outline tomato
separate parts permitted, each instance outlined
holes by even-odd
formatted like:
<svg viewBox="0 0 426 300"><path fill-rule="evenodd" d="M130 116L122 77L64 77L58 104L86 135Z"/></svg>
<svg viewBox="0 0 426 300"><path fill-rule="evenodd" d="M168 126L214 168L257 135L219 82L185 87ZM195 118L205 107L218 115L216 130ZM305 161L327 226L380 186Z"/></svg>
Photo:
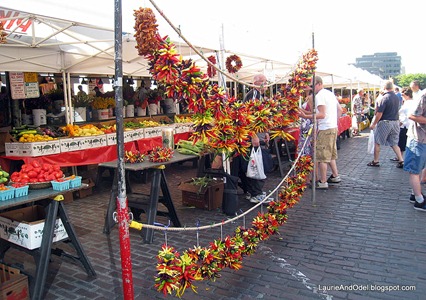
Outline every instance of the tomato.
<svg viewBox="0 0 426 300"><path fill-rule="evenodd" d="M54 173L55 177L58 179L63 177L63 172L62 171L58 171Z"/></svg>
<svg viewBox="0 0 426 300"><path fill-rule="evenodd" d="M51 173L48 177L48 181L51 181L56 180L55 176L52 174Z"/></svg>
<svg viewBox="0 0 426 300"><path fill-rule="evenodd" d="M58 171L60 171L61 170L59 165L53 165L53 170Z"/></svg>
<svg viewBox="0 0 426 300"><path fill-rule="evenodd" d="M38 179L36 178L32 178L28 181L31 183L35 183L38 182Z"/></svg>
<svg viewBox="0 0 426 300"><path fill-rule="evenodd" d="M49 172L53 169L53 166L51 164L45 163L42 167L44 171Z"/></svg>
<svg viewBox="0 0 426 300"><path fill-rule="evenodd" d="M38 168L33 168L33 171L37 173L38 175L42 170L42 168L40 167Z"/></svg>
<svg viewBox="0 0 426 300"><path fill-rule="evenodd" d="M27 173L29 178L37 178L38 174L34 171L30 171Z"/></svg>
<svg viewBox="0 0 426 300"><path fill-rule="evenodd" d="M35 160L31 162L31 164L34 168L38 168L41 167L40 163L36 160Z"/></svg>
<svg viewBox="0 0 426 300"><path fill-rule="evenodd" d="M20 176L22 180L29 180L29 177L27 173L22 173Z"/></svg>
<svg viewBox="0 0 426 300"><path fill-rule="evenodd" d="M44 177L43 178L39 178L37 179L39 183L40 182L45 182L46 181Z"/></svg>

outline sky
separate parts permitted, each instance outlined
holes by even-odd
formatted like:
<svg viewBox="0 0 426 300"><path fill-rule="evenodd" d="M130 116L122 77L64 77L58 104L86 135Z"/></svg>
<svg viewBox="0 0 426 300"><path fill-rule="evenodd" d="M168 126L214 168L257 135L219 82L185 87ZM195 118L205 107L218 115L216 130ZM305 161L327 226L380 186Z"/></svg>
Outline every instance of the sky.
<svg viewBox="0 0 426 300"><path fill-rule="evenodd" d="M424 21L423 15L426 10L426 3L421 1L371 0L346 1L328 0L283 1L269 0L256 1L250 0L216 0L211 2L199 0L156 0L155 3L175 26L180 28L183 36L193 44L216 49L221 49L221 39L226 50L273 59L287 63L296 63L301 55L314 45L319 55L318 68L331 72L351 63L355 63L356 58L378 52L397 52L401 57L406 73L426 73L426 60L423 56L424 50L419 43ZM69 5L63 9L54 17L94 24L104 27L114 28L114 0L74 0L69 2L62 2L60 6ZM0 5L41 14L49 14L49 7L58 7L59 3L55 0L2 0ZM134 23L133 10L142 7L153 7L149 0L122 0L123 20L123 30L132 32ZM173 40L184 43L154 8L159 26L160 35L169 35Z"/></svg>

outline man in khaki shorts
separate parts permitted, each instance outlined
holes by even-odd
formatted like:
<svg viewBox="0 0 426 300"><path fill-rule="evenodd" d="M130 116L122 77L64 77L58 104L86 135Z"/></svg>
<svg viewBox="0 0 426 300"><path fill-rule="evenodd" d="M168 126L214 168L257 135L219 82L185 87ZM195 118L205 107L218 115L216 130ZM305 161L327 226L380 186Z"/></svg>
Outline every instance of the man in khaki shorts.
<svg viewBox="0 0 426 300"><path fill-rule="evenodd" d="M336 163L337 157L337 149L336 142L338 130L337 122L342 113L342 109L335 96L332 92L324 88L322 78L318 76L315 76L315 93L316 117L318 124L318 131L316 149L316 159L318 163L319 179L316 184L316 189L328 189L328 184L337 184L341 182ZM314 115L301 111L300 116L304 118L312 119ZM328 163L330 166L332 173L327 180L327 173Z"/></svg>

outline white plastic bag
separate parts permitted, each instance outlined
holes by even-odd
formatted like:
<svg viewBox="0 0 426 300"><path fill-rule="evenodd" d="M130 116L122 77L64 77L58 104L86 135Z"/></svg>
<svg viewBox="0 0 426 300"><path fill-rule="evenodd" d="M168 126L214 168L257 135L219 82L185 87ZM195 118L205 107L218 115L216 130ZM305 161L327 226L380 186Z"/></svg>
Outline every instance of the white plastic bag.
<svg viewBox="0 0 426 300"><path fill-rule="evenodd" d="M375 146L374 137L374 132L375 131L371 130L369 136L368 144L368 148L367 150L369 154L374 154L374 144Z"/></svg>
<svg viewBox="0 0 426 300"><path fill-rule="evenodd" d="M251 152L246 173L247 178L258 179L265 179L266 177L264 170L263 164L262 153L261 149L259 146L255 151L254 146L251 151Z"/></svg>

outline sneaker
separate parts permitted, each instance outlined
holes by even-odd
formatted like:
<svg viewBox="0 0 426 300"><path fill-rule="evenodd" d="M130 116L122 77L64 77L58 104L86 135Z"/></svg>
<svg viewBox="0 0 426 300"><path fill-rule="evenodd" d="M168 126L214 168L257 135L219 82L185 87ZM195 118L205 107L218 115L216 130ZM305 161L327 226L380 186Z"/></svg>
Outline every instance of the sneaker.
<svg viewBox="0 0 426 300"><path fill-rule="evenodd" d="M411 194L410 197L409 201L411 202L409 203L416 203L415 195L413 194ZM426 196L424 195L423 194L423 198L426 202Z"/></svg>
<svg viewBox="0 0 426 300"><path fill-rule="evenodd" d="M422 202L424 203L418 203L416 200L414 204L414 209L417 210L426 212L426 201Z"/></svg>
<svg viewBox="0 0 426 300"><path fill-rule="evenodd" d="M249 202L255 204L260 203L260 201L258 197L256 195L255 197L251 197L249 201L251 201Z"/></svg>
<svg viewBox="0 0 426 300"><path fill-rule="evenodd" d="M323 183L319 181L316 183L316 189L328 189L328 184L327 182Z"/></svg>
<svg viewBox="0 0 426 300"><path fill-rule="evenodd" d="M340 183L341 181L341 179L339 175L338 175L335 177L332 175L331 174L327 181L327 183L333 184Z"/></svg>
<svg viewBox="0 0 426 300"><path fill-rule="evenodd" d="M248 192L246 192L244 196L246 200L250 200L252 198L250 193Z"/></svg>

